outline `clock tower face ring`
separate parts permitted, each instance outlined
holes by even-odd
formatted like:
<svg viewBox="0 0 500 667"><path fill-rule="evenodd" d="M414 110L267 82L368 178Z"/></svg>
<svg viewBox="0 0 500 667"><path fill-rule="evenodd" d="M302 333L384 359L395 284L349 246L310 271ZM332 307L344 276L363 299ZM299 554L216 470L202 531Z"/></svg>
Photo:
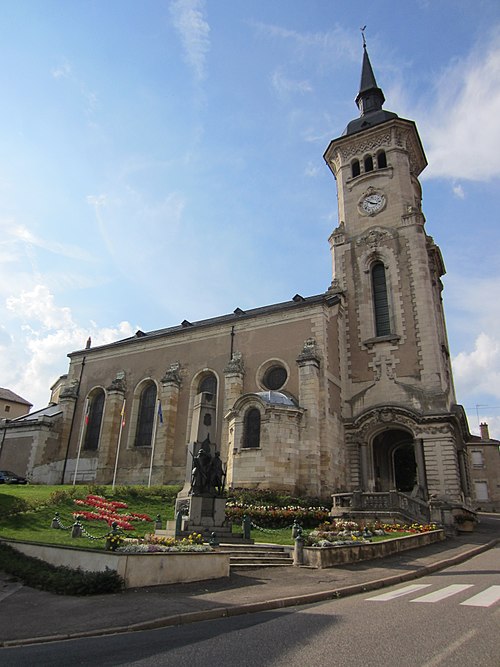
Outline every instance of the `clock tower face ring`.
<svg viewBox="0 0 500 667"><path fill-rule="evenodd" d="M358 205L360 212L365 215L374 215L383 210L386 204L386 200L385 196L382 192L376 191L372 191L362 197Z"/></svg>

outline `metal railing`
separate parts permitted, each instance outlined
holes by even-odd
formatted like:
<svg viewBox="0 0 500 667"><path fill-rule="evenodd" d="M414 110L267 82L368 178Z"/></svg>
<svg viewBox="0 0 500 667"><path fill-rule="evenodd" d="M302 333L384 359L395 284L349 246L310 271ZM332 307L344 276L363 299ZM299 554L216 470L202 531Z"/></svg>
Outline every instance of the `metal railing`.
<svg viewBox="0 0 500 667"><path fill-rule="evenodd" d="M418 520L429 520L429 508L427 503L419 498L413 497L396 490L392 490L388 492L365 492L357 491L350 493L333 494L333 510L341 510L373 512L382 512L399 511Z"/></svg>

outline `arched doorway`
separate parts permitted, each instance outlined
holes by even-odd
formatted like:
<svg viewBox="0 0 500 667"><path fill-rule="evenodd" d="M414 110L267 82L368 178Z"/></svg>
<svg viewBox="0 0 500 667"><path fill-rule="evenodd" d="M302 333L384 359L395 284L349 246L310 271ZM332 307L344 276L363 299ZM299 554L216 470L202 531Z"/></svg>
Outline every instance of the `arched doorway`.
<svg viewBox="0 0 500 667"><path fill-rule="evenodd" d="M384 492L396 489L405 493L410 493L417 482L417 467L415 453L414 440L412 434L401 429L390 429L377 435L373 440L374 490Z"/></svg>
<svg viewBox="0 0 500 667"><path fill-rule="evenodd" d="M413 443L406 443L396 447L393 453L393 464L395 487L398 490L409 494L414 488L417 481L417 468Z"/></svg>

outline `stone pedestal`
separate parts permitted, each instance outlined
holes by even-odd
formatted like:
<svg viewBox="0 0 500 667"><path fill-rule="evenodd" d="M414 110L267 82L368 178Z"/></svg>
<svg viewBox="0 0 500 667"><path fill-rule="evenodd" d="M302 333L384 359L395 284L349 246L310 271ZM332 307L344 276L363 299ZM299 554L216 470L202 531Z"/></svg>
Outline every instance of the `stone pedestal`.
<svg viewBox="0 0 500 667"><path fill-rule="evenodd" d="M176 518L181 512L181 519L167 521L166 530L157 530L154 534L180 538L186 537L194 532L202 535L206 542L210 540L212 533L216 534L218 542L243 541L242 536L232 534L232 523L226 520L225 509L227 500L223 497L206 494L181 497L179 495L176 501ZM254 540L244 540L244 541L252 544Z"/></svg>

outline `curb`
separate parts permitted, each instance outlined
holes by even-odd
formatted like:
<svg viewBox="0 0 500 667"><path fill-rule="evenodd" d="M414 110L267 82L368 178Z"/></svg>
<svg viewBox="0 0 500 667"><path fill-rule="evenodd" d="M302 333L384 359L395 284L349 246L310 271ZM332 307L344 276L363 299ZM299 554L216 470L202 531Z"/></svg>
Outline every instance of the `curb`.
<svg viewBox="0 0 500 667"><path fill-rule="evenodd" d="M4 648L30 645L77 639L135 632L189 624L206 620L211 620L303 605L334 599L338 599L365 592L371 591L412 580L461 563L494 547L500 543L500 537L456 555L419 568L411 572L388 576L383 578L330 590L227 607L218 607L213 609L182 613L133 624L72 633L51 635L14 640L7 640L0 642L0 647Z"/></svg>

